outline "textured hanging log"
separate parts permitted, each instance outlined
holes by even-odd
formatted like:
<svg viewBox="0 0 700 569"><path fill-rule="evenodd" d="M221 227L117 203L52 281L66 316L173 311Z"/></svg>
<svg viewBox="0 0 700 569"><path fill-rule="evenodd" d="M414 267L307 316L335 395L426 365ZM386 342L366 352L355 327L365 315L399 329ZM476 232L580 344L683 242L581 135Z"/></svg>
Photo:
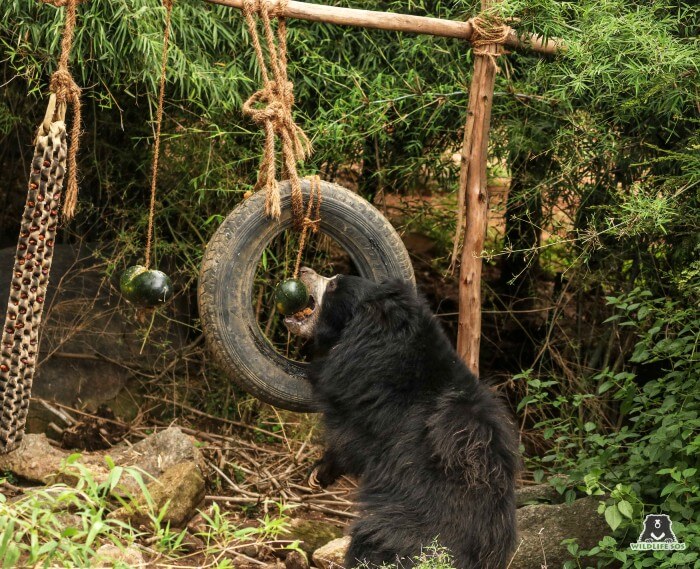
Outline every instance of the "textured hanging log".
<svg viewBox="0 0 700 569"><path fill-rule="evenodd" d="M54 248L67 156L66 130L64 121L56 121L47 128L42 126L36 140L27 199L23 214L13 270L10 295L6 317L2 333L2 344L0 352L0 452L5 453L17 447L23 436L38 352L40 326Z"/></svg>

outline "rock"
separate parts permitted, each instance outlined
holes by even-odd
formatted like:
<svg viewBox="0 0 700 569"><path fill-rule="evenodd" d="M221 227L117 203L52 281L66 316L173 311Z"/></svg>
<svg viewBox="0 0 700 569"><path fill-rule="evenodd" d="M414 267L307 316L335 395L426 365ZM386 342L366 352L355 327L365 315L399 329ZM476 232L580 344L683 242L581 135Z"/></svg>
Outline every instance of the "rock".
<svg viewBox="0 0 700 569"><path fill-rule="evenodd" d="M117 465L133 467L144 471L147 475L144 481L147 485L152 478L160 478L167 470L180 463L189 462L202 468L204 464L203 458L192 437L187 436L178 427L171 427L146 438L132 446L120 445L113 447L108 453ZM50 484L60 481L71 485L80 476L75 467L62 468L63 463L73 453L53 447L45 435L26 434L18 449L5 455L0 455L0 470L9 471L21 478L45 484ZM97 482L102 482L110 475L105 461L104 452L83 452L77 462L89 470ZM134 478L124 474L120 482L120 489L133 494L139 493L139 485Z"/></svg>
<svg viewBox="0 0 700 569"><path fill-rule="evenodd" d="M313 563L320 569L336 569L344 566L344 558L350 543L350 536L346 536L341 538L335 539L315 551L312 556Z"/></svg>
<svg viewBox="0 0 700 569"><path fill-rule="evenodd" d="M550 503L562 503L564 500L564 495L557 490L557 488L550 483L544 483L530 486L526 486L516 489L516 505L518 508L526 505L530 505L543 502ZM562 485L566 484L566 477L556 477L561 479Z"/></svg>
<svg viewBox="0 0 700 569"><path fill-rule="evenodd" d="M131 446L121 446L115 447L108 453L116 463L122 466L134 466L144 471L155 478L162 476L165 471L182 462L192 462L203 468L204 462L201 453L197 447L195 439L185 434L177 427L170 427L146 438Z"/></svg>
<svg viewBox="0 0 700 569"><path fill-rule="evenodd" d="M161 477L147 485L147 489L151 504L142 494L129 504L116 510L108 516L112 519L129 520L133 524L150 525L149 513L157 514L165 507L165 512L162 518L163 523L169 523L173 527L183 527L193 516L197 507L202 503L205 495L205 482L196 463L191 461L180 463L170 467Z"/></svg>
<svg viewBox="0 0 700 569"><path fill-rule="evenodd" d="M510 565L510 569L540 569L544 565L543 550L546 556L547 567L560 567L570 558L566 546L560 544L564 539L577 538L581 549L591 549L605 536L609 529L602 516L597 513L600 497L590 496L575 501L570 504L525 506L517 510L519 548Z"/></svg>
<svg viewBox="0 0 700 569"><path fill-rule="evenodd" d="M24 438L17 449L5 455L0 455L0 471L9 471L19 477L35 482L46 484L51 483L63 460L67 457L67 453L53 447L44 435L27 434Z"/></svg>
<svg viewBox="0 0 700 569"><path fill-rule="evenodd" d="M129 546L122 549L112 544L105 544L98 549L92 562L91 566L97 568L104 568L117 566L126 566L132 568L147 567L142 554L135 546Z"/></svg>
<svg viewBox="0 0 700 569"><path fill-rule="evenodd" d="M45 435L26 434L17 449L5 455L0 455L0 471L8 471L23 479L44 484L52 484L59 480L67 482L76 478L75 469L70 467L63 468L64 461L70 456L69 452L53 447ZM90 470L97 481L101 482L108 476L109 472L102 457L84 456L78 461Z"/></svg>
<svg viewBox="0 0 700 569"><path fill-rule="evenodd" d="M307 555L303 551L291 550L287 555L285 559L285 569L309 569L310 566Z"/></svg>
<svg viewBox="0 0 700 569"><path fill-rule="evenodd" d="M288 528L283 535L285 539L294 541L299 540L299 546L307 555L311 555L314 551L330 541L342 536L342 530L333 524L320 520L293 519Z"/></svg>
<svg viewBox="0 0 700 569"><path fill-rule="evenodd" d="M180 547L185 551L192 553L206 549L206 544L204 540L199 537L188 532L184 532Z"/></svg>

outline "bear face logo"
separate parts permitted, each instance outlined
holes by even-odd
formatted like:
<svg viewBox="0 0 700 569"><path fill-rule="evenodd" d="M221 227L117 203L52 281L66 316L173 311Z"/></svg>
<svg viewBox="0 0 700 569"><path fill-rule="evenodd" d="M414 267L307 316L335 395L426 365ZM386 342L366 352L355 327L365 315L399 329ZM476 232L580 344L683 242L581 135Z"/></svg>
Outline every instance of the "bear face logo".
<svg viewBox="0 0 700 569"><path fill-rule="evenodd" d="M672 523L668 515L664 514L648 514L644 521L644 527L638 539L638 542L659 543L677 543L678 541L672 529Z"/></svg>

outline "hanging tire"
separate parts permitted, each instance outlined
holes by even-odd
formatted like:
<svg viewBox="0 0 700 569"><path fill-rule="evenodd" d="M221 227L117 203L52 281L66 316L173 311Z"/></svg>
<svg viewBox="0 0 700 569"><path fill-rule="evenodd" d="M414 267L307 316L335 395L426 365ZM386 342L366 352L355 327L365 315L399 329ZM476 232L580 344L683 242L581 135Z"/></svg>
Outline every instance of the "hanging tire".
<svg viewBox="0 0 700 569"><path fill-rule="evenodd" d="M260 191L244 201L228 215L211 239L203 256L198 293L200 318L208 347L219 365L240 387L263 401L285 409L305 412L314 411L312 392L307 378L308 364L288 359L276 351L260 330L251 300L255 276L263 251L276 236L291 226L291 201L288 181L281 184L282 218L278 221L269 220L264 214L265 195ZM360 276L378 281L388 278L400 278L414 282L414 275L409 256L399 236L386 218L368 202L352 192L336 184L321 182L322 201L320 230L332 238L347 252ZM302 186L305 202L309 194L309 182L303 179Z"/></svg>

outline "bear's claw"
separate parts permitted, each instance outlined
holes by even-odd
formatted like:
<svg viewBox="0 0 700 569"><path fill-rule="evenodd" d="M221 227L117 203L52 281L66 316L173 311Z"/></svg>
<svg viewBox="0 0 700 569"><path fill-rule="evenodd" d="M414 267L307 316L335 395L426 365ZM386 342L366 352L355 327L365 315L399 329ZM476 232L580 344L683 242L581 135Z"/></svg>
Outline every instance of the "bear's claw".
<svg viewBox="0 0 700 569"><path fill-rule="evenodd" d="M312 489L317 491L323 489L318 479L318 474L319 468L318 466L313 469L309 475L308 482L308 486Z"/></svg>

